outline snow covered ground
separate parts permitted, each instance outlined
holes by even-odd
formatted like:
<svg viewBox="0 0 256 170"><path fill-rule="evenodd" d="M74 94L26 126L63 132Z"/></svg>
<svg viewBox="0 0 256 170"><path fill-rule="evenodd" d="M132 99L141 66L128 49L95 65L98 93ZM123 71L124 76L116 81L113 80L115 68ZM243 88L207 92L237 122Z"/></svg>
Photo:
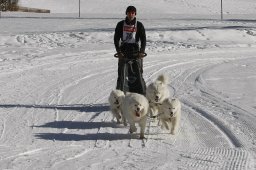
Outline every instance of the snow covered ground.
<svg viewBox="0 0 256 170"><path fill-rule="evenodd" d="M93 1L86 1L88 6L83 6L83 11L81 20L76 18L75 9L69 14L61 14L1 13L0 28L0 169L117 169L187 169L201 170L210 169L251 170L256 169L256 88L256 24L255 15L256 3L252 0L224 0L228 9L224 16L229 18L222 21L218 20L219 3L207 0L200 5L198 0L185 0L179 1L161 0L157 3L131 0L125 2L116 0L100 1L100 6ZM181 128L178 134L174 136L157 126L156 122L149 118L147 122L146 135L146 140L139 140L138 136L128 134L128 128L111 122L111 116L107 100L110 92L115 88L117 73L117 61L114 57L113 33L117 22L124 17L124 12L128 4L134 4L139 9L138 18L143 22L147 32L147 56L144 61L144 77L147 84L151 83L159 74L164 73L170 77L169 88L173 95L182 101L182 115ZM33 0L21 0L27 7L29 1L32 7L46 8L59 13L65 12L70 2L66 0L63 4L47 0L40 6L34 6ZM110 6L118 10L111 10Z"/></svg>

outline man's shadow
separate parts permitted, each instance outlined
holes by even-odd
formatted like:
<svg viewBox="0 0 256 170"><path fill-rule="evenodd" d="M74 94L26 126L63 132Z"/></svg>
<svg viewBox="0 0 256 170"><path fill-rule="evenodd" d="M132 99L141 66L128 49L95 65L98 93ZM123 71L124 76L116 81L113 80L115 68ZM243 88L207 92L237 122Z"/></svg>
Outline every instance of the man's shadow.
<svg viewBox="0 0 256 170"><path fill-rule="evenodd" d="M82 104L64 105L37 105L19 104L0 104L0 108L29 108L46 109L50 109L67 110L76 110L82 112L100 112L109 111L109 105L105 103L103 104Z"/></svg>

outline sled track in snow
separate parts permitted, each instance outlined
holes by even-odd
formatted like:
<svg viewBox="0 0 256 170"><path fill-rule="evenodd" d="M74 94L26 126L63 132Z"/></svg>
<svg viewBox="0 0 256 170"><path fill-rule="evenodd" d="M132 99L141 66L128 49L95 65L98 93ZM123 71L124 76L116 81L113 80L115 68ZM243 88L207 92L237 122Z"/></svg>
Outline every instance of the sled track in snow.
<svg viewBox="0 0 256 170"><path fill-rule="evenodd" d="M172 84L172 88L174 89L173 94L173 95L178 97L179 99L179 96L187 95L187 93L196 94L195 91L198 91L196 85L198 77L203 72L212 66L212 65L222 63L224 59L219 58L212 60L211 60L210 64L207 60L196 59L188 62L185 61L181 63L177 63L170 65L169 63L171 62L166 62L159 70L154 72L155 74L160 73L166 71L171 68L174 69L180 69L181 66L186 64L191 65L190 69L177 72L178 73L175 77L175 78L171 80ZM188 113L191 114L196 113L208 121L212 124L212 128L216 129L216 128L220 130L218 130L227 141L230 145L232 147L242 147L243 145L236 137L232 131L227 126L226 127L224 122L222 122L219 118L215 117L211 111L210 112L205 109L202 108L202 106L198 106L194 103L198 103L194 100L194 97L189 97L189 99L181 97L182 101L184 105L187 109L191 110L192 113ZM169 72L169 74L173 74L173 72ZM154 75L152 73L150 77ZM166 64L168 66L163 66Z"/></svg>
<svg viewBox="0 0 256 170"><path fill-rule="evenodd" d="M213 112L202 105L204 103L215 103L219 99L212 95L214 100L210 97L199 98L205 90L198 87L198 81L201 74L216 64L220 64L226 59L217 59L210 62L205 61L196 63L192 61L186 63L186 62L169 65L171 62L164 63L160 69L155 68L151 64L150 69L156 70L156 74L152 73L150 77L164 72L174 77L171 81L171 86L173 89L173 95L181 99L184 106L182 110L187 112L188 119L185 118L184 121L189 121L193 124L194 120L189 116L198 117L201 122L201 127L211 128L203 130L207 133L212 133L222 138L222 140L226 140L227 145L222 146L215 142L220 139L214 137L207 140L211 135L199 135L200 141L205 143L208 148L200 148L194 152L181 154L181 157L185 158L185 160L183 168L196 169L227 169L231 170L250 169L254 169L254 159L251 153L247 150L243 150L244 146L243 142L236 135L232 128L226 124L228 122L223 122L220 117L216 117ZM218 103L220 108L231 107L235 107L227 103L222 104ZM187 64L191 65L188 70L183 70L178 67ZM169 143L161 142L167 146L172 147ZM205 100L201 104L200 100ZM215 145L210 145L212 141ZM210 93L211 96L211 91L205 91ZM178 135L175 140L180 137ZM171 68L173 70L167 70ZM187 97L183 97L184 94Z"/></svg>
<svg viewBox="0 0 256 170"><path fill-rule="evenodd" d="M185 159L182 159L184 169L188 167L193 170L200 169L210 169L215 170L222 169L231 170L252 169L254 168L253 158L248 152L248 151L238 149L218 148L199 148L193 152L187 153L182 153L181 156Z"/></svg>
<svg viewBox="0 0 256 170"><path fill-rule="evenodd" d="M228 140L230 141L231 147L242 147L243 145L236 137L231 130L224 125L224 122L221 122L217 117L216 119L213 115L199 107L198 107L192 103L189 102L184 99L181 101L188 107L194 111L194 113L198 113L199 114L203 117L205 118L212 123L212 125L220 129L220 131L224 134L222 135L226 135Z"/></svg>
<svg viewBox="0 0 256 170"><path fill-rule="evenodd" d="M211 111L208 111L203 108L201 107L203 106L197 106L195 103L197 102L192 102L187 100L189 99L182 98L182 102L188 107L205 118L209 121L212 122L213 127L218 128L223 135L225 135L232 147L240 147L244 146L242 144L228 127L225 126L225 123L220 120L220 118L215 117ZM208 65L207 63L205 66L201 66L184 79L184 84L187 80L193 83L195 85L198 80L198 78L202 73L203 72L209 68L213 64ZM218 62L219 64L219 61Z"/></svg>

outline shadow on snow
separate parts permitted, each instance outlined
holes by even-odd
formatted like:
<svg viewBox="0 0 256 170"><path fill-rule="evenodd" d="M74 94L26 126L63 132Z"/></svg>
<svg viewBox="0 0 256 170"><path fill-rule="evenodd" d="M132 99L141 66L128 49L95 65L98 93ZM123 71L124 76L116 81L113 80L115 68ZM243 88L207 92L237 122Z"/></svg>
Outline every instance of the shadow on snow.
<svg viewBox="0 0 256 170"><path fill-rule="evenodd" d="M100 133L94 134L96 133L90 134L83 134L85 135L77 134L73 134L55 133L39 133L35 135L38 139L50 140L65 141L74 141L91 140L107 140L111 141L116 140L130 139L132 138L137 139L138 137L134 136L136 135L124 134L120 134L104 133Z"/></svg>
<svg viewBox="0 0 256 170"><path fill-rule="evenodd" d="M57 128L62 129L60 128L75 129L96 129L109 127L113 128L117 128L119 127L116 123L110 122L84 122L66 121L53 121L55 122L50 122L43 125L35 126L32 127L47 128Z"/></svg>
<svg viewBox="0 0 256 170"><path fill-rule="evenodd" d="M92 140L114 140L131 139L131 135L127 134L120 134L102 133L82 134L84 135L79 134L75 134L57 133L38 133L34 135L39 139L50 140L67 141L71 141ZM121 128L123 127L112 122L83 122L63 121L56 121L54 122L50 122L43 125L38 126L34 126L32 127L45 128L55 128L80 129L97 129L110 127L113 128Z"/></svg>
<svg viewBox="0 0 256 170"><path fill-rule="evenodd" d="M111 141L116 140L130 139L132 138L136 139L139 138L135 135L116 133L97 133L77 134L57 133L39 133L35 134L35 137L39 139L49 140L66 141L72 141L93 140L107 140ZM47 128L58 128L77 129L92 129L109 128L107 127L114 128L123 128L123 126L112 122L83 122L63 121L57 121L53 122L50 122L43 125L38 126L34 126L32 127Z"/></svg>
<svg viewBox="0 0 256 170"><path fill-rule="evenodd" d="M135 135L116 133L115 134L109 133L76 134L58 133L37 133L36 132L35 137L39 139L50 140L67 141L71 141L94 140L110 140L108 141L116 140L133 139L137 139L139 138ZM90 104L84 105L80 104L74 105L36 105L14 104L0 104L0 108L25 108L44 109L48 109L71 110L75 110L83 112L95 112L95 116L105 111L109 111L109 105L105 104ZM64 121L55 121L53 122L49 122L42 125L34 126L32 127L41 128L47 128L70 129L92 129L109 128L107 127L114 128L123 128L123 126L112 122L89 122L91 121L86 122Z"/></svg>
<svg viewBox="0 0 256 170"><path fill-rule="evenodd" d="M83 112L98 112L109 111L109 105L105 104L88 104L82 105L84 104L67 105L35 105L17 104L0 104L0 108L28 108L45 109L50 109L67 110L75 110Z"/></svg>

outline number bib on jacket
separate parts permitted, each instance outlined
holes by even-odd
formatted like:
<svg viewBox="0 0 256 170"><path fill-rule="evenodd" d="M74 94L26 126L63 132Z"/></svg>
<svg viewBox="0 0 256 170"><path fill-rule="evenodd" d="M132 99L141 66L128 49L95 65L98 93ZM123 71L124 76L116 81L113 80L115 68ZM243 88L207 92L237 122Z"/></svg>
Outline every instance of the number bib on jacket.
<svg viewBox="0 0 256 170"><path fill-rule="evenodd" d="M135 37L137 28L136 29L137 25L137 21L135 24L136 25L127 25L124 21L123 30L123 43L135 43L136 41Z"/></svg>

